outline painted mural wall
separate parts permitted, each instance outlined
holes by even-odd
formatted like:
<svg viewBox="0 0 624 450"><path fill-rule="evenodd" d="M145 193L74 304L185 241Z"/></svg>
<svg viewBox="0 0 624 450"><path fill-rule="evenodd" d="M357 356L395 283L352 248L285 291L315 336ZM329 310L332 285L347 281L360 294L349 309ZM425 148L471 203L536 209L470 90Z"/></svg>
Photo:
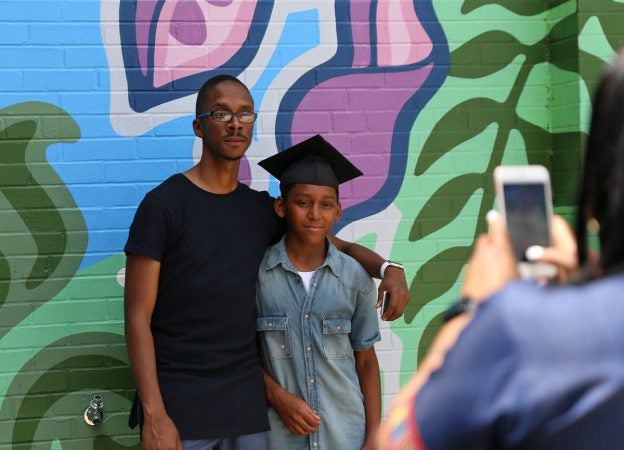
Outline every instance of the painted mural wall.
<svg viewBox="0 0 624 450"><path fill-rule="evenodd" d="M240 179L255 188L277 194L277 183L256 165L257 161L315 133L322 133L365 172L340 191L345 215L334 231L339 237L360 243L406 265L411 301L402 319L381 325L383 339L378 345L385 404L413 372L439 325L439 316L456 297L461 274L475 236L484 229L484 213L493 206L492 169L500 163L542 163L551 169L556 210L563 215L573 214L574 186L589 116L589 102L597 76L622 42L624 4L614 0L509 0L0 0L0 449L94 449L139 448L138 434L125 424L134 388L123 339L124 244L134 212L144 194L170 175L193 166L201 149L191 130L196 90L210 76L221 73L236 75L250 87L259 115L252 145L243 162ZM94 394L103 396L105 420L95 428L85 424L83 414Z"/></svg>

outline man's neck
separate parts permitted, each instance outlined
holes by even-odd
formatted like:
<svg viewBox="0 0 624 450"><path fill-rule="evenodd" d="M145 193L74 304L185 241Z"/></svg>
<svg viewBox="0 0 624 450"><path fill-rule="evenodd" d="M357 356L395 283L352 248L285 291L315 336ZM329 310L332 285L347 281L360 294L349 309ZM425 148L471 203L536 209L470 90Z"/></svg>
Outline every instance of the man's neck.
<svg viewBox="0 0 624 450"><path fill-rule="evenodd" d="M235 190L238 186L238 173L240 164L240 160L232 161L227 161L223 160L217 161L212 160L208 161L203 158L199 163L184 173L190 181L202 189L215 194L226 194Z"/></svg>

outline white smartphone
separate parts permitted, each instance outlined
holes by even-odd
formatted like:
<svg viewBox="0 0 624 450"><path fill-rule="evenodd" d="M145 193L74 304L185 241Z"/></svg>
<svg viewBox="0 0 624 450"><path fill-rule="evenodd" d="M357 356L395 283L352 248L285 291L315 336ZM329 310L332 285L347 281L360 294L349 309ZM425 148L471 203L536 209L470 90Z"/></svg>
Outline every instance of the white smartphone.
<svg viewBox="0 0 624 450"><path fill-rule="evenodd" d="M546 246L551 246L551 227L552 205L549 171L542 165L521 165L519 166L497 166L494 171L494 178L497 206L504 219L519 265L520 275L524 278L553 278L557 272L557 268L551 264L526 261L526 249L533 245Z"/></svg>
<svg viewBox="0 0 624 450"><path fill-rule="evenodd" d="M384 291L382 298L382 302L380 310L380 317L384 315L389 305L390 301L390 294L386 291Z"/></svg>

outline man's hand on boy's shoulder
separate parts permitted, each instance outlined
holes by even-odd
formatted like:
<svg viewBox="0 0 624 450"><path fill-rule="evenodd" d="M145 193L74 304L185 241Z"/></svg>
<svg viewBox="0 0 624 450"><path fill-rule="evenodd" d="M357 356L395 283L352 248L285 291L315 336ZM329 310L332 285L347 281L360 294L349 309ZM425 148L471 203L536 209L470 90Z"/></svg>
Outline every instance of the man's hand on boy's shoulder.
<svg viewBox="0 0 624 450"><path fill-rule="evenodd" d="M409 300L409 292L406 279L405 271L399 267L388 266L385 271L383 278L378 288L378 298L377 307L380 308L384 292L387 292L387 299L389 297L389 302L385 312L382 316L382 320L391 321L401 317Z"/></svg>

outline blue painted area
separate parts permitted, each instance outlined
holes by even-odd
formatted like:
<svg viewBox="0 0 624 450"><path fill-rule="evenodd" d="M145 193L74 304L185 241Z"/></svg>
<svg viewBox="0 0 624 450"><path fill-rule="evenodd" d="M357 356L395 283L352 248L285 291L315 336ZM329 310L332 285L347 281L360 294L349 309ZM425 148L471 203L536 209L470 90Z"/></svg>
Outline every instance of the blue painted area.
<svg viewBox="0 0 624 450"><path fill-rule="evenodd" d="M134 212L145 193L172 174L191 167L194 138L191 125L192 113L156 127L139 137L120 137L112 128L109 115L110 89L107 70L108 64L101 39L99 2L90 2L90 9L83 2L75 12L83 21L80 26L63 26L59 24L59 2L44 2L45 7L36 11L25 7L6 16L19 17L24 23L41 22L41 28L31 24L36 42L29 40L29 48L9 47L2 52L9 57L4 64L21 70L3 72L2 77L11 91L0 98L1 107L23 102L39 101L53 104L62 108L78 122L82 136L75 144L54 144L48 148L47 159L67 186L84 217L89 231L89 241L81 268L90 266L113 254L122 251ZM252 91L256 105L261 105L265 92L284 65L319 45L319 15L316 9L289 14L271 61ZM0 40L10 43L24 39L8 36L15 27L0 27ZM271 191L275 196L279 193L277 182L272 180Z"/></svg>
<svg viewBox="0 0 624 450"><path fill-rule="evenodd" d="M289 14L286 19L283 30L274 52L265 69L255 85L250 90L256 106L261 110L264 96L269 87L277 76L283 69L284 66L302 55L306 52L315 48L320 44L320 33L319 14L317 9L310 9L310 10ZM256 129L254 129L254 140L257 140Z"/></svg>
<svg viewBox="0 0 624 450"><path fill-rule="evenodd" d="M274 197L278 197L280 195L279 184L278 180L276 180L271 174L270 178L268 191L270 195Z"/></svg>
<svg viewBox="0 0 624 450"><path fill-rule="evenodd" d="M110 93L108 63L103 46L100 25L100 2L78 2L80 8L69 14L83 21L80 26L64 26L60 14L62 2L29 3L29 8L23 8L20 2L0 3L0 15L27 23L33 31L27 47L9 46L17 39L10 34L16 31L16 27L0 27L0 41L10 44L3 51L2 65L14 70L2 71L0 90L12 90L0 96L0 109L17 103L37 101L49 103L62 108L77 122L81 131L81 138L75 144L54 144L49 147L45 156L67 186L84 217L89 231L88 247L81 268L94 264L122 250L135 209L145 193L173 173L184 170L192 165L193 138L190 115L161 125L140 137L120 137L113 129L110 122Z"/></svg>
<svg viewBox="0 0 624 450"><path fill-rule="evenodd" d="M255 103L261 111L265 94L272 83L285 66L308 51L317 47L320 43L320 18L317 8L289 14L285 23L282 34L274 52L265 69L255 85L250 89ZM271 195L275 197L279 196L279 182L271 175L268 190ZM254 129L254 140L257 140L257 129Z"/></svg>
<svg viewBox="0 0 624 450"><path fill-rule="evenodd" d="M63 2L59 1L42 0L40 1L31 1L25 2L19 1L0 1L0 16L3 21L11 22L15 21L34 22L51 22L61 20L63 8ZM92 2L95 7L99 9L99 2ZM5 42L3 38L2 42Z"/></svg>
<svg viewBox="0 0 624 450"><path fill-rule="evenodd" d="M24 102L41 101L61 107L77 122L82 134L75 144L55 144L49 147L46 156L68 188L85 218L89 233L88 247L81 268L87 267L121 251L136 207L146 192L173 173L185 170L191 166L194 137L191 126L192 113L158 126L139 137L120 137L110 124L110 81L100 26L100 2L75 2L77 9L72 9L72 2L48 0L29 3L0 1L0 16L9 26L0 27L0 42L4 43L0 65L0 108ZM258 81L250 90L260 113L267 90L286 65L320 45L319 11L314 8L288 15L274 52ZM399 123L400 127L408 127L420 109L435 91L445 78L448 59L448 48L429 2L423 3L429 6L419 8L422 22L437 43L428 62L436 65L424 91L415 99L416 111L401 113ZM351 52L349 44L344 46L331 61L309 71L306 78L294 83L290 93L302 94L321 77L335 76L331 70L349 68ZM216 73L203 73L186 84L177 84L180 91L167 93L147 90L142 92L154 95L157 103L180 97L183 92L192 92L208 77ZM385 203L375 198L353 210L344 223L366 216L383 207ZM289 125L278 121L278 149L290 144ZM393 199L400 184L400 177L383 187L382 198L387 202ZM260 42L266 29L266 22L259 21L254 30L253 42ZM273 3L266 1L258 11L259 17L268 17ZM338 27L339 37L348 43L346 23L339 21ZM402 149L407 149L407 137L397 136L394 145ZM279 195L278 181L271 179L268 191L275 196ZM255 52L251 43L249 53L239 55L239 62L250 61ZM404 167L400 167L395 173L403 175Z"/></svg>

